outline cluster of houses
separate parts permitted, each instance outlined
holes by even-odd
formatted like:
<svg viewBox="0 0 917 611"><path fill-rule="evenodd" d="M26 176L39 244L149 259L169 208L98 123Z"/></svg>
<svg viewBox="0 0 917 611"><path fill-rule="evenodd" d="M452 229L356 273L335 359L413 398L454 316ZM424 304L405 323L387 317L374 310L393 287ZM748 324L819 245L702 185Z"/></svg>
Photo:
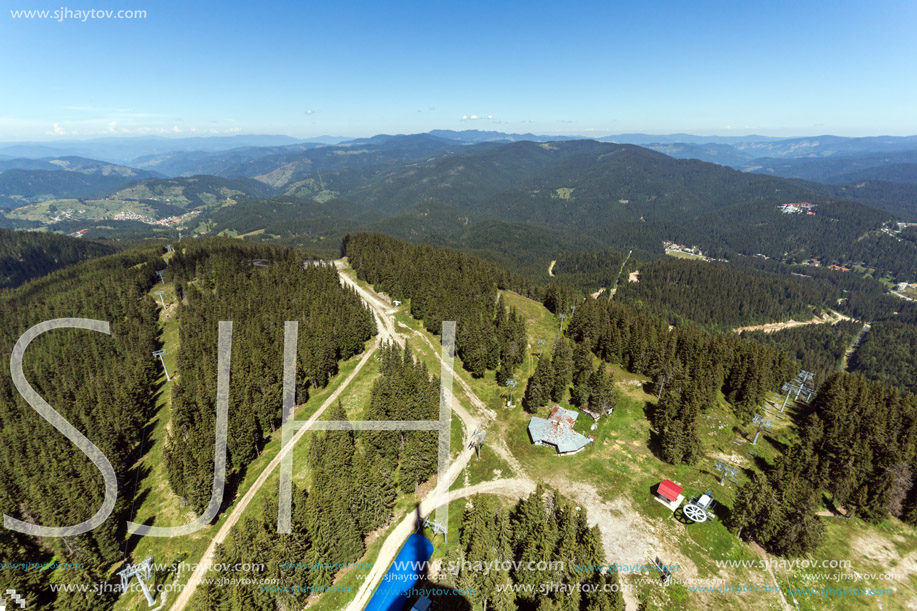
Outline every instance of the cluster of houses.
<svg viewBox="0 0 917 611"><path fill-rule="evenodd" d="M663 243L666 253L674 252L678 252L683 254L692 255L700 257L704 256L702 251L697 246L691 246L691 247L667 241Z"/></svg>
<svg viewBox="0 0 917 611"><path fill-rule="evenodd" d="M176 225L196 215L200 214L200 210L193 210L181 215L167 217L147 222L150 224L164 226Z"/></svg>
<svg viewBox="0 0 917 611"><path fill-rule="evenodd" d="M815 215L814 209L816 205L809 202L799 202L797 203L789 203L783 204L778 207L781 212L787 214L798 214Z"/></svg>

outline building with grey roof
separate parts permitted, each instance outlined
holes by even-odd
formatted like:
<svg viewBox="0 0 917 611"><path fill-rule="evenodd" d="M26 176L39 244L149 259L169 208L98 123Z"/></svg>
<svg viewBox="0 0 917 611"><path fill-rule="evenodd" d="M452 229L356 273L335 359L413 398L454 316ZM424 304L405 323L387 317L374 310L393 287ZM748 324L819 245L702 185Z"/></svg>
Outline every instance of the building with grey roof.
<svg viewBox="0 0 917 611"><path fill-rule="evenodd" d="M577 453L593 442L593 438L584 436L574 430L574 424L579 412L565 409L559 406L555 406L548 418L532 417L527 428L532 440L535 445L548 445L554 447L559 455L568 455Z"/></svg>

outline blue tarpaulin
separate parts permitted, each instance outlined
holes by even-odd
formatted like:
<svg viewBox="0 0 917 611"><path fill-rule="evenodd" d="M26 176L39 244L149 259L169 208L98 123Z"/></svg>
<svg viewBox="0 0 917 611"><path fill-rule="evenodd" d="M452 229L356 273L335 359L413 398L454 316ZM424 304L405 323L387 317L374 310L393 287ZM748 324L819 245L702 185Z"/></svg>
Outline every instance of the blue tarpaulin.
<svg viewBox="0 0 917 611"><path fill-rule="evenodd" d="M424 535L414 533L410 536L399 552L388 571L380 583L376 592L366 607L364 611L402 611L409 598L408 593L424 575L425 562L433 555L433 545Z"/></svg>

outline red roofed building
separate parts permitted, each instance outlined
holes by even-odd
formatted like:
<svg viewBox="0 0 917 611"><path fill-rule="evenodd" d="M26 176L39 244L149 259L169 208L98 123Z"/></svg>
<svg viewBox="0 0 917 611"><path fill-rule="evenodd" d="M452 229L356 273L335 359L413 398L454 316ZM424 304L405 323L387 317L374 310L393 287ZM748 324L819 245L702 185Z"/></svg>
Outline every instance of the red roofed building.
<svg viewBox="0 0 917 611"><path fill-rule="evenodd" d="M663 480L657 487L655 496L656 500L668 507L673 511L677 510L684 498L682 494L683 488L670 480Z"/></svg>
<svg viewBox="0 0 917 611"><path fill-rule="evenodd" d="M664 481L660 483L657 489L657 493L669 501L675 501L684 489L668 479Z"/></svg>

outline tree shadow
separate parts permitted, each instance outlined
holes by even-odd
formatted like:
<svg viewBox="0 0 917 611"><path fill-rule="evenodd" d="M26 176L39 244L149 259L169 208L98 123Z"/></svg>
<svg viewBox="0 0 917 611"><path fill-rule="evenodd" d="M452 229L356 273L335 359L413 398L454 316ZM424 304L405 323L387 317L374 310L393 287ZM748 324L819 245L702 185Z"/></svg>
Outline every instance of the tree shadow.
<svg viewBox="0 0 917 611"><path fill-rule="evenodd" d="M652 425L657 407L656 404L646 401L644 409L647 419L651 424L650 431L650 435L647 443L647 447L656 458L665 463L670 464L665 457L662 449L661 432L657 431Z"/></svg>
<svg viewBox="0 0 917 611"><path fill-rule="evenodd" d="M120 538L124 540L124 544L122 551L125 558L132 556L137 546L142 538L140 535L133 534L129 535L127 532L127 520L121 520L118 526L119 531L121 534ZM140 524L147 526L152 526L154 521L155 517L151 516ZM138 504L134 506L139 506L146 497L149 492L146 491L137 497Z"/></svg>

